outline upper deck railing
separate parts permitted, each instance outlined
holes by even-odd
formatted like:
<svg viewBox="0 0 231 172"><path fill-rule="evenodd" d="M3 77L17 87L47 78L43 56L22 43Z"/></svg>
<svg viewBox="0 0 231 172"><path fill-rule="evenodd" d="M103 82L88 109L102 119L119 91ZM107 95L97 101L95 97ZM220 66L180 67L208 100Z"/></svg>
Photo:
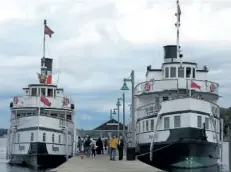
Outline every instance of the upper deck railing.
<svg viewBox="0 0 231 172"><path fill-rule="evenodd" d="M12 108L19 108L26 107L24 108L32 107L36 107L53 108L62 108L69 109L71 108L71 104L73 104L73 102L71 98L70 97L58 96L54 97L36 96L15 96L12 100Z"/></svg>
<svg viewBox="0 0 231 172"><path fill-rule="evenodd" d="M164 80L156 80L139 83L135 88L135 95L139 95L144 93L159 92L167 90L177 90L182 89L193 90L201 92L205 92L214 94L218 94L219 92L219 84L217 84L217 83L205 80L201 80L191 79L193 80L187 79L166 79Z"/></svg>

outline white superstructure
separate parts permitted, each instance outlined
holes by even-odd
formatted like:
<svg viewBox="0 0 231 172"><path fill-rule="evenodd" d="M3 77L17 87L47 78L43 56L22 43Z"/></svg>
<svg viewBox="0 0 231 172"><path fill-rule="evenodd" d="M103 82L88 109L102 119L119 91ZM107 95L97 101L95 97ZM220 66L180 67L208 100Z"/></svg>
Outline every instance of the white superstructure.
<svg viewBox="0 0 231 172"><path fill-rule="evenodd" d="M74 141L74 104L70 97L66 96L63 89L52 84L52 59L46 58L42 58L41 70L41 74L38 74L39 80L39 84L30 84L27 88L23 88L24 94L23 96L15 96L10 104L11 113L9 137L8 142L9 146L8 151L8 157L11 163L22 163L34 166L40 166L51 165L55 161L60 163L66 160L67 158L72 156Z"/></svg>

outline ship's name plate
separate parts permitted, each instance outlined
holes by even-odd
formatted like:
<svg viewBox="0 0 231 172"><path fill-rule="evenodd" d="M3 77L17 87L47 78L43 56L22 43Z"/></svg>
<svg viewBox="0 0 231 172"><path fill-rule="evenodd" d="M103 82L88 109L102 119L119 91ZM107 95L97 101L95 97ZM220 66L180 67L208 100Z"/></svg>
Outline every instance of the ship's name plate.
<svg viewBox="0 0 231 172"><path fill-rule="evenodd" d="M59 151L59 147L57 147L53 145L52 147L52 151L57 152Z"/></svg>

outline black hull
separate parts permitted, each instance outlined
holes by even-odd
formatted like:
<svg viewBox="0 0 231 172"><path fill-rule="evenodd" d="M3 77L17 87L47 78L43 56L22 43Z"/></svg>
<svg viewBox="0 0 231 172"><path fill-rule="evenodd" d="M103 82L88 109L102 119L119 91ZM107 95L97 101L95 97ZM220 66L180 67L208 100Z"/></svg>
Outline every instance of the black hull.
<svg viewBox="0 0 231 172"><path fill-rule="evenodd" d="M150 154L146 152L150 152L150 143L144 144L138 144L138 155L146 154L142 156L138 156L138 159L143 162L161 169L165 169L170 167L179 168L201 168L213 166L218 164L219 154L220 154L219 150L219 144L215 143L209 142L206 137L200 137L201 129L185 128L183 129L174 129L170 131L170 134L167 140L163 142L158 142L154 143L153 156L152 162L150 159Z"/></svg>
<svg viewBox="0 0 231 172"><path fill-rule="evenodd" d="M17 165L21 165L36 169L43 168L54 168L60 165L66 161L66 155L52 155L48 154L47 148L45 143L35 142L31 143L30 142L30 147L28 153L26 154L21 154L15 155L13 154L11 155L9 163L13 165L15 164ZM71 156L67 157L70 158Z"/></svg>
<svg viewBox="0 0 231 172"><path fill-rule="evenodd" d="M25 166L36 169L43 168L54 168L60 165L66 161L66 157L63 155L12 155L11 159L9 163L13 165L20 165Z"/></svg>

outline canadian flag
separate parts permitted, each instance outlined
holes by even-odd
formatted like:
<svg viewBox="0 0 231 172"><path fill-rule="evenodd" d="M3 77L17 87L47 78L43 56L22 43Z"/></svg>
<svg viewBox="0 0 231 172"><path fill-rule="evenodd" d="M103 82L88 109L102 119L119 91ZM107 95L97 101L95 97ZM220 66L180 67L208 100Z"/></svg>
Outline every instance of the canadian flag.
<svg viewBox="0 0 231 172"><path fill-rule="evenodd" d="M195 82L191 80L191 88L195 88L200 89L202 87L196 83Z"/></svg>
<svg viewBox="0 0 231 172"><path fill-rule="evenodd" d="M45 105L49 107L51 106L51 102L44 96L41 96L40 101Z"/></svg>

